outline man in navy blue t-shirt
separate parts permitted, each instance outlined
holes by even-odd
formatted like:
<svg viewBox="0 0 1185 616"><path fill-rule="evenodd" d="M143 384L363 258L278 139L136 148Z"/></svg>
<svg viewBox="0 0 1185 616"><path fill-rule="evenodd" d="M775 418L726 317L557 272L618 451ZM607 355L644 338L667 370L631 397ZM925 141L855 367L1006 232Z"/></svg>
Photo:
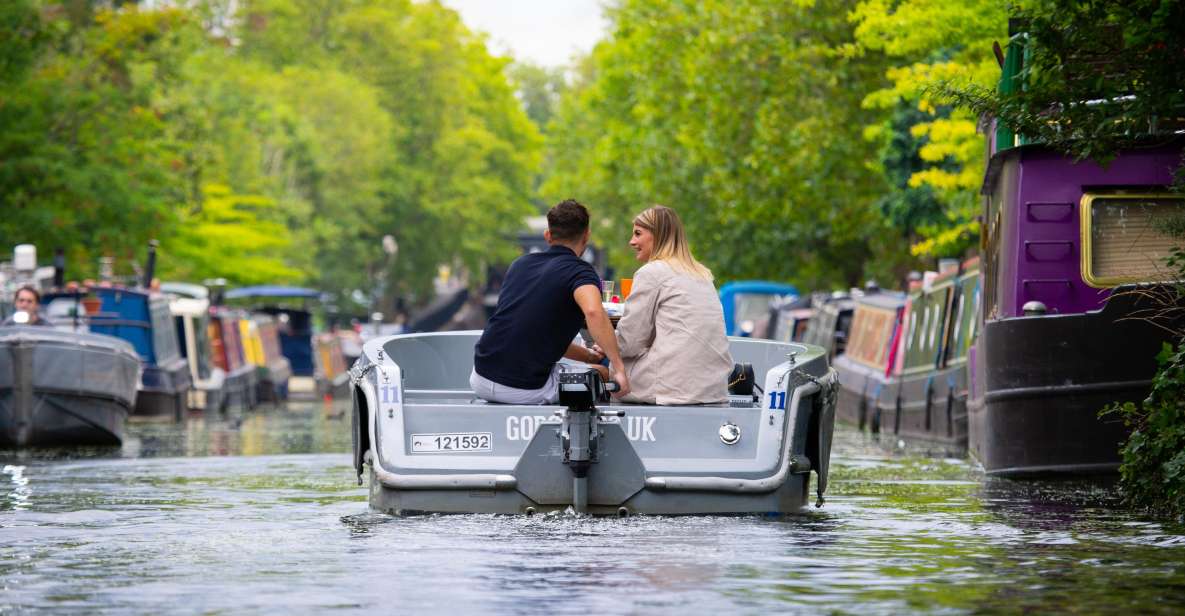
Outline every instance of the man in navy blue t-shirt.
<svg viewBox="0 0 1185 616"><path fill-rule="evenodd" d="M558 401L558 378L560 357L595 364L608 357L612 371L612 379L620 385L620 396L629 392L629 385L610 322L601 302L600 279L591 265L579 258L590 240L589 216L585 207L574 200L566 200L551 208L547 213L548 227L544 235L550 247L548 251L523 255L510 265L501 288L497 306L475 348L474 368L469 381L476 394L489 401L513 404L552 404ZM597 346L590 349L573 342L582 324L586 325Z"/></svg>

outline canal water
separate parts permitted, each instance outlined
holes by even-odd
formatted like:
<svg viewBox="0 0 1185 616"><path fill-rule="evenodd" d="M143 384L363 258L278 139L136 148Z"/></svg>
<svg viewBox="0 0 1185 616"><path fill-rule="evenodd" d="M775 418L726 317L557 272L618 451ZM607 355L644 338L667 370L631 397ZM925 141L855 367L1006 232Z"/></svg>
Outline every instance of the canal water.
<svg viewBox="0 0 1185 616"><path fill-rule="evenodd" d="M195 416L183 424L132 424L128 443L118 450L0 453L0 613L227 614L366 612L553 614L644 613L962 614L969 613L1181 613L1185 608L1185 526L1145 518L1119 508L1113 486L1097 483L1016 482L984 478L969 462L873 442L848 427L839 429L832 465L833 480L825 507L786 518L722 517L595 519L564 515L526 517L434 516L399 519L372 513L349 465L349 420L341 407L308 404L253 413L240 420L211 422Z"/></svg>

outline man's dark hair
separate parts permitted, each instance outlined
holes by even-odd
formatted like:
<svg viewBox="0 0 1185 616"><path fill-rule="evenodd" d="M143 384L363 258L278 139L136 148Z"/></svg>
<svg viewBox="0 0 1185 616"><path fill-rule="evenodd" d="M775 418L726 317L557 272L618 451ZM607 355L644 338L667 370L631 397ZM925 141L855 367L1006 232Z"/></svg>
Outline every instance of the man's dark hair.
<svg viewBox="0 0 1185 616"><path fill-rule="evenodd" d="M548 227L553 241L568 242L579 240L589 227L589 215L585 206L572 199L567 199L552 207L547 214Z"/></svg>
<svg viewBox="0 0 1185 616"><path fill-rule="evenodd" d="M13 297L14 303L19 297L22 292L28 292L33 294L36 303L40 304L41 297L39 292L32 286L28 285L24 285L17 289Z"/></svg>

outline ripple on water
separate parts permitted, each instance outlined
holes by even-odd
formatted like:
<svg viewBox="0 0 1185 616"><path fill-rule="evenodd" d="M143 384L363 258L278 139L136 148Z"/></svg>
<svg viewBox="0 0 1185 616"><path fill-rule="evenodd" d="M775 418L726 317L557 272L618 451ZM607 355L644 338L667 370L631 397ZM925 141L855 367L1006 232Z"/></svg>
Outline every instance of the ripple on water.
<svg viewBox="0 0 1185 616"><path fill-rule="evenodd" d="M316 405L251 415L238 425L192 420L185 426L133 426L131 449L14 456L0 465L0 611L143 613L230 613L415 611L572 614L635 612L680 613L739 612L900 614L905 613L1074 612L1175 613L1185 602L1185 529L1120 509L1112 485L1086 482L1018 482L987 478L962 458L920 456L917 450L887 449L844 427L837 435L827 506L784 517L591 518L562 513L528 517L483 515L395 518L370 511L350 465L348 424Z"/></svg>

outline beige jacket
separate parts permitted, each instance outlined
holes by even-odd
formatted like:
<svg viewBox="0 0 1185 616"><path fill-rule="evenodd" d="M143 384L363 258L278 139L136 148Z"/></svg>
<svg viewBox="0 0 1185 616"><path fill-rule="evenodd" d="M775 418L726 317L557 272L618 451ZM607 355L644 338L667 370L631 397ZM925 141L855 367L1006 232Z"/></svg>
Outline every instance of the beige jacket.
<svg viewBox="0 0 1185 616"><path fill-rule="evenodd" d="M616 335L632 390L623 400L629 402L668 405L696 404L720 402L727 399L727 378L733 366L725 333L722 307L713 283L676 271L663 261L651 261L635 272L631 293L625 303L623 316L617 326Z"/></svg>

